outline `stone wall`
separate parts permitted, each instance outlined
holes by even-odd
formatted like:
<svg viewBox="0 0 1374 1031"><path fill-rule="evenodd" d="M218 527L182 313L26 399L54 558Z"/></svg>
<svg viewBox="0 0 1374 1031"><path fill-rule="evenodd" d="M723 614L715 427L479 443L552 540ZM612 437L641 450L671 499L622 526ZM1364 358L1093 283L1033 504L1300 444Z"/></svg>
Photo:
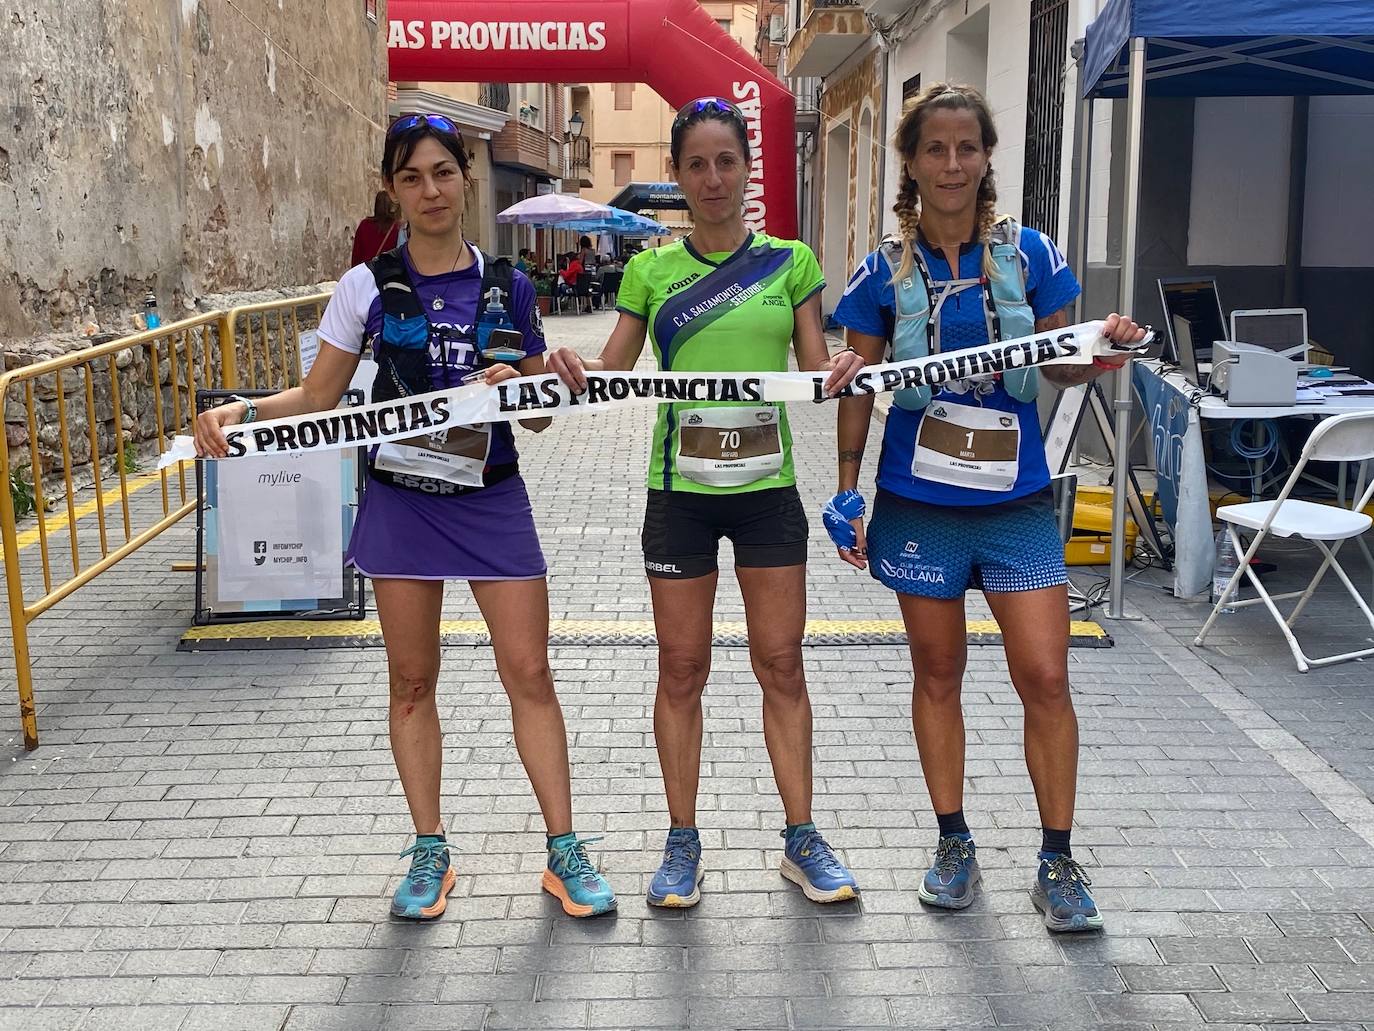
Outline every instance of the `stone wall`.
<svg viewBox="0 0 1374 1031"><path fill-rule="evenodd" d="M124 347L88 363L38 377L10 387L3 399L3 426L12 469L26 485L34 483L32 439L35 431L44 492L50 503L64 496L64 469L70 469L75 487L92 482L92 425L95 453L107 475L116 473L116 462L127 461L129 470L152 468L163 445L177 432L186 432L194 402L194 388L222 389L220 322L214 318L200 325L165 334L152 343ZM295 331L317 328L319 310L311 303L241 317L236 334L236 361L241 389L256 381L259 387L277 389L299 382L294 369L297 347ZM0 359L0 371L25 367L91 347L91 341L68 333L12 343ZM290 298L331 291L333 283L321 283L297 289L206 295L198 304L201 313L221 313L242 305L279 304ZM291 366L284 377L281 366L283 360ZM116 428L116 398L120 417ZM28 402L32 394L32 421Z"/></svg>
<svg viewBox="0 0 1374 1031"><path fill-rule="evenodd" d="M364 0L328 0L313 4L261 0L0 0L0 199L0 353L15 354L17 342L71 331L92 317L105 332L126 333L147 289L158 292L164 322L183 316L206 294L335 280L347 264L354 226L370 210L385 121L386 81L385 32L366 20Z"/></svg>

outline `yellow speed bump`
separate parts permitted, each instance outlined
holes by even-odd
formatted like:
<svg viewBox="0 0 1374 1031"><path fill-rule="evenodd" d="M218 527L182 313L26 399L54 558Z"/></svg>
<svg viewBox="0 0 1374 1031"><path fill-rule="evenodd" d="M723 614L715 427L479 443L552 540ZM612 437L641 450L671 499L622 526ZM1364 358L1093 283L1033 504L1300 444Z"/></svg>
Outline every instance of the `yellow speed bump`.
<svg viewBox="0 0 1374 1031"><path fill-rule="evenodd" d="M373 619L356 620L259 620L192 627L182 636L178 649L184 651L379 647L383 645L379 621ZM625 621L593 620L552 620L550 626L551 646L650 646L658 643L652 620ZM899 645L907 643L903 624L896 620L811 620L805 625L804 646ZM485 622L478 620L446 620L440 622L441 643L451 646L479 646L491 643ZM1073 621L1070 625L1070 646L1088 648L1112 647L1112 638L1094 621ZM969 620L966 625L969 645L1001 645L1000 629L994 620ZM713 644L720 646L746 646L747 630L744 622L726 621L714 623Z"/></svg>

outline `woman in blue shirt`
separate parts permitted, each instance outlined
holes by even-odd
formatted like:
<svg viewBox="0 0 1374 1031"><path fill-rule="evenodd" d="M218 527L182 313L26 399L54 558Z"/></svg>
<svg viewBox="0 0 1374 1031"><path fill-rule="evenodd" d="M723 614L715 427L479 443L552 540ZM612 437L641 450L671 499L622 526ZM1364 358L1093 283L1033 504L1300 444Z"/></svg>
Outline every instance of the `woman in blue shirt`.
<svg viewBox="0 0 1374 1031"><path fill-rule="evenodd" d="M897 592L914 658L913 725L926 782L940 827L935 860L917 893L928 904L957 910L969 905L980 874L974 843L963 815L964 731L960 697L966 654L964 593L981 588L1002 630L1009 671L1025 710L1025 754L1043 822L1041 859L1032 897L1052 931L1078 931L1103 926L1082 867L1071 858L1070 835L1075 795L1078 737L1067 672L1069 622L1063 548L1049 497L1049 476L1035 404L1040 375L1061 387L1082 383L1121 363L1098 360L1089 366L1058 366L950 384L936 391L900 391L886 420L873 516L865 536L857 487L873 396L841 400L839 417L839 495L828 505L825 519L842 557ZM890 341L899 357L966 348L1069 325L1068 308L1081 289L1059 250L1046 235L995 215L996 193L990 159L998 138L986 100L972 87L937 82L907 102L895 136L903 168L896 206L902 245L870 254L854 274L835 313L850 345L871 364L883 361ZM1145 334L1128 317L1110 316L1103 333L1115 342L1137 341Z"/></svg>

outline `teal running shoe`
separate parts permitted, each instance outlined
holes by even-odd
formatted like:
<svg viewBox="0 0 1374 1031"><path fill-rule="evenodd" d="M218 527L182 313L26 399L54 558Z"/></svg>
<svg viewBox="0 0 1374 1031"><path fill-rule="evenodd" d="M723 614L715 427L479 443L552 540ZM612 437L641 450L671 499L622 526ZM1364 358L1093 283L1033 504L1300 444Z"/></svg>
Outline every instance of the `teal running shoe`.
<svg viewBox="0 0 1374 1031"><path fill-rule="evenodd" d="M584 845L600 841L600 837L579 839L571 832L555 838L550 842L548 864L542 876L542 888L559 900L565 913L574 917L585 917L603 914L616 908L617 902L610 886L593 865L587 855Z"/></svg>
<svg viewBox="0 0 1374 1031"><path fill-rule="evenodd" d="M929 905L951 909L964 909L973 902L973 889L982 876L976 856L976 848L971 838L960 834L942 836L938 842L934 861L918 889L918 898Z"/></svg>
<svg viewBox="0 0 1374 1031"><path fill-rule="evenodd" d="M802 825L789 839L785 829L781 834L786 840L780 871L783 877L800 886L808 899L819 904L857 898L858 888L855 879L812 823Z"/></svg>
<svg viewBox="0 0 1374 1031"><path fill-rule="evenodd" d="M680 827L669 830L662 863L652 879L647 894L647 903L658 907L675 908L690 908L700 901L700 886L704 873L699 833L695 827Z"/></svg>
<svg viewBox="0 0 1374 1031"><path fill-rule="evenodd" d="M1054 932L1081 932L1101 929L1105 923L1088 890L1091 881L1080 864L1067 855L1040 852L1041 860L1036 881L1030 892L1032 901L1042 914L1045 926Z"/></svg>
<svg viewBox="0 0 1374 1031"><path fill-rule="evenodd" d="M446 908L446 898L456 882L456 875L450 864L450 852L453 848L442 835L418 835L413 845L400 854L400 858L412 856L411 868L395 893L391 906L392 915L408 919L421 920L433 919L443 914Z"/></svg>

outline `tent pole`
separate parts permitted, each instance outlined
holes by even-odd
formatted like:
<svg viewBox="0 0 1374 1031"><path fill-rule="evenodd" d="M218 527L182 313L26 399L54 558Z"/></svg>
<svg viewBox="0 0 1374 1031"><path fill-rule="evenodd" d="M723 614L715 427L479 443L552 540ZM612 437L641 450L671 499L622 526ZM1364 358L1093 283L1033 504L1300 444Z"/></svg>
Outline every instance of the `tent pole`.
<svg viewBox="0 0 1374 1031"><path fill-rule="evenodd" d="M1145 91L1146 38L1135 37L1130 40L1124 220L1119 311L1139 316L1135 308L1141 161ZM1124 618L1125 557L1125 526L1129 477L1130 420L1132 405L1131 367L1129 363L1116 373L1113 481L1111 574L1108 616L1115 619Z"/></svg>
<svg viewBox="0 0 1374 1031"><path fill-rule="evenodd" d="M1294 97L1290 133L1289 180L1284 277L1283 282L1283 306L1288 307L1300 306L1302 255L1305 213L1306 172L1308 160L1309 96Z"/></svg>
<svg viewBox="0 0 1374 1031"><path fill-rule="evenodd" d="M1070 209L1070 229L1073 242L1073 267L1082 282L1086 283L1087 269L1090 202L1090 186L1093 125L1093 101L1089 96L1079 100L1075 128L1078 145L1073 178L1074 184ZM1084 289L1075 300L1075 322L1083 322L1086 305ZM1081 51L1078 60L1080 76L1082 69Z"/></svg>

